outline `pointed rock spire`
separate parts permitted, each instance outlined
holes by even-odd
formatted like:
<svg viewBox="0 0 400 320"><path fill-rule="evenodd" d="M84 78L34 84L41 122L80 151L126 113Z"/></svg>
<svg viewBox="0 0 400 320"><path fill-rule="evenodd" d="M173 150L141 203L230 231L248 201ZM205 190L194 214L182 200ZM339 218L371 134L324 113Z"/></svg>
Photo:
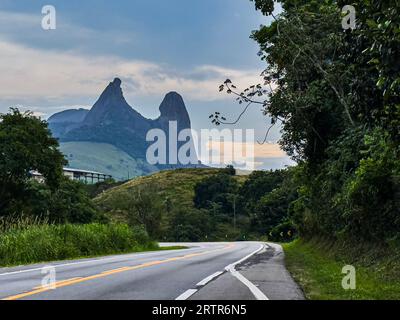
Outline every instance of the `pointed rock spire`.
<svg viewBox="0 0 400 320"><path fill-rule="evenodd" d="M190 118L188 113L183 99L181 95L176 92L169 92L165 97L162 102L159 108L161 115L159 119L161 122L176 121L178 122L178 127L180 130L184 129L191 128Z"/></svg>

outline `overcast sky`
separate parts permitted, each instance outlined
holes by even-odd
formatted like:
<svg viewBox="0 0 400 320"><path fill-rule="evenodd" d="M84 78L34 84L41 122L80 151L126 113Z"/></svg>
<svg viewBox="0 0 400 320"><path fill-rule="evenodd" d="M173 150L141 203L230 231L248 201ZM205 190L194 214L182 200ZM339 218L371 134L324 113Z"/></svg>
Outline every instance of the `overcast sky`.
<svg viewBox="0 0 400 320"><path fill-rule="evenodd" d="M219 111L233 119L241 110L232 97L218 92L218 87L227 77L242 87L261 82L259 74L266 67L257 55L258 46L248 35L261 24L269 24L269 19L256 12L253 3L247 0L142 0L118 1L92 0L46 1L0 0L0 112L6 112L11 105L35 111L39 115L46 117L60 110L79 107L90 108L107 85L115 77L122 78L125 97L130 105L147 117L154 118L158 116L158 106L168 91L177 91L183 96L191 117L193 128L197 130L211 127L208 117L213 111ZM259 160L262 168L277 168L289 163L287 157L274 145L279 138L279 130L275 129L270 136L270 152L260 151L263 156ZM261 113L259 106L254 106L245 116L237 128L255 128L257 139L262 140L270 120ZM42 7L49 4L56 8L57 30L42 30Z"/></svg>

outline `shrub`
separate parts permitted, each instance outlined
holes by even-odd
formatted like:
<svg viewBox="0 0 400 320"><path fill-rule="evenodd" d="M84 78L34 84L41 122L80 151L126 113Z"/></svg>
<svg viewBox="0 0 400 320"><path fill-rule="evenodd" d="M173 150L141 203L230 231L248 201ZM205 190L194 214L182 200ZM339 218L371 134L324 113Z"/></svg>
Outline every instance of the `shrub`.
<svg viewBox="0 0 400 320"><path fill-rule="evenodd" d="M27 228L10 228L6 231L0 234L0 265L4 265L26 264L38 262L77 258L78 257L102 255L146 250L155 248L158 246L150 240L146 232L140 228L131 228L127 225L123 224L102 224L94 223L83 225L52 225L44 224L32 225Z"/></svg>
<svg viewBox="0 0 400 320"><path fill-rule="evenodd" d="M399 205L400 183L400 164L395 149L386 133L376 129L372 134L366 137L365 142L367 149L353 178L349 180L344 190L344 199L346 202L344 217L347 223L346 231L366 239L385 240L399 235L400 225Z"/></svg>

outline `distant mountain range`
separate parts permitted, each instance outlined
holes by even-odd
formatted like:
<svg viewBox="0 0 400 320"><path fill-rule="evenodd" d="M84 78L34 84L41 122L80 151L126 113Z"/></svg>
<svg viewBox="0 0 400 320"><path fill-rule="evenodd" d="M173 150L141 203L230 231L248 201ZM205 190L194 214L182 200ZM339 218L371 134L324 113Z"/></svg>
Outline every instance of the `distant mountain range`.
<svg viewBox="0 0 400 320"><path fill-rule="evenodd" d="M67 110L54 114L48 119L49 127L55 137L59 139L61 148L69 162L71 167L77 166L81 169L100 171L113 175L117 180L123 180L133 176L148 174L152 172L164 169L187 167L180 164L174 165L149 165L146 160L146 151L149 145L146 141L146 134L151 129L162 129L168 136L169 128L169 121L177 121L178 131L191 128L191 122L183 99L177 92L171 92L166 95L159 108L160 112L159 118L153 120L144 117L130 106L125 99L121 87L121 80L117 78L106 87L91 110L81 109ZM112 150L112 158L107 155L107 150Z"/></svg>

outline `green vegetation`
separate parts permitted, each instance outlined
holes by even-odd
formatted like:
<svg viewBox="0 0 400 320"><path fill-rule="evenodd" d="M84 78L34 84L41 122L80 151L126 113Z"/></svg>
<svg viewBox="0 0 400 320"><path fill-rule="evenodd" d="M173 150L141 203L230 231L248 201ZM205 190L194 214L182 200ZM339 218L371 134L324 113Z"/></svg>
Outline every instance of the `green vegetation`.
<svg viewBox="0 0 400 320"><path fill-rule="evenodd" d="M193 203L194 191L194 186L205 177L218 173L221 169L207 168L199 168L195 169L181 169L161 171L148 176L138 177L118 187L112 189L96 198L95 202L100 204L106 202L118 193L124 190L129 191L135 190L139 185L155 185L159 187L158 195L165 200L168 199L172 202L170 206L178 205L190 207ZM246 176L237 176L236 179L240 182L245 180Z"/></svg>
<svg viewBox="0 0 400 320"><path fill-rule="evenodd" d="M96 197L107 190L108 190L121 185L126 182L120 181L116 181L112 179L108 179L108 180L95 183L96 184L85 184L84 187L85 190L91 199L95 198Z"/></svg>
<svg viewBox="0 0 400 320"><path fill-rule="evenodd" d="M6 266L22 264L27 264L39 262L60 260L84 257L151 250L158 249L157 244L151 241L146 232L140 228L131 228L126 225L120 224L95 224L76 225L68 224L58 225L43 223L26 223L22 222L7 228L0 232L0 266Z"/></svg>
<svg viewBox="0 0 400 320"><path fill-rule="evenodd" d="M67 179L62 172L62 167L67 163L58 149L58 143L56 139L52 138L46 122L34 117L30 112L21 113L16 109L11 109L11 113L0 115L0 174L0 217L23 216L39 217L53 223L86 223L104 220L95 209L82 184ZM31 178L31 172L36 170L45 177L45 183L39 183Z"/></svg>
<svg viewBox="0 0 400 320"><path fill-rule="evenodd" d="M316 239L311 241L305 241L297 240L284 246L286 258L286 266L296 280L302 287L307 298L318 300L341 300L354 299L358 300L369 299L400 299L400 249L389 248L370 244L360 244L353 246L344 243L340 244ZM344 290L342 286L342 280L344 276L341 269L346 265L353 265L356 270L356 290Z"/></svg>
<svg viewBox="0 0 400 320"><path fill-rule="evenodd" d="M46 184L40 183L34 180L27 181L25 191L25 200L19 214L46 219L51 223L77 223L106 222L106 218L97 211L83 184L63 177L58 188L53 191Z"/></svg>
<svg viewBox="0 0 400 320"><path fill-rule="evenodd" d="M45 178L49 190L53 191L57 189L61 182L63 176L62 171L62 167L65 163L64 156L57 150L58 144L56 139L52 138L45 122L35 117L30 113L21 113L16 109L11 109L11 112L7 114L0 114L0 216L16 213L23 211L25 207L24 203L29 196L27 186L30 176L30 171L36 170L42 173Z"/></svg>
<svg viewBox="0 0 400 320"><path fill-rule="evenodd" d="M257 239L261 237L279 241L290 240L295 236L295 229L288 217L288 202L284 200L291 194L296 195L296 191L289 188L284 182L284 178L292 175L291 170L255 172L247 176L237 176L233 168L229 167L225 169L182 169L158 172L150 176L140 177L99 194L94 200L100 212L104 213L107 218L134 226L143 226L152 237L159 240L180 241L199 241L242 240ZM277 194L281 196L266 197Z"/></svg>
<svg viewBox="0 0 400 320"><path fill-rule="evenodd" d="M295 234L295 229L289 219L289 211L288 204L290 200L296 198L296 191L287 186L287 181L291 181L292 170L263 171L256 171L249 175L243 183L239 184L234 177L235 172L228 168L218 174L204 179L195 186L194 204L197 209L201 209L211 217L211 223L215 230L218 239L224 237L233 240L244 240L261 238L278 241L291 240ZM233 230L232 227L232 217L233 219Z"/></svg>
<svg viewBox="0 0 400 320"><path fill-rule="evenodd" d="M277 16L269 26L263 26L252 34L252 38L260 44L261 56L268 65L264 72L265 88L261 85L251 87L238 95L240 102L262 103L266 115L272 116L272 124L280 123L282 127L281 147L299 164L287 186L298 193L291 193L294 197L287 197L290 219L303 238L318 236L352 243L356 241L390 243L398 240L400 236L399 202L400 180L400 137L399 133L400 115L399 95L400 91L400 72L397 61L400 44L398 5L397 1L356 1L357 29L343 30L341 9L347 3L343 1L281 0L283 12ZM272 0L254 0L256 8L266 15L271 15L274 5ZM229 93L237 93L231 81L227 80L221 88ZM268 201L276 201L280 194L268 195ZM255 101L255 97L268 96L265 100Z"/></svg>
<svg viewBox="0 0 400 320"><path fill-rule="evenodd" d="M163 247L157 247L157 251L161 251L174 250L178 250L187 249L190 247L184 246L165 246Z"/></svg>
<svg viewBox="0 0 400 320"><path fill-rule="evenodd" d="M260 56L268 65L262 73L265 83L253 85L241 91L228 78L219 89L233 95L244 108L242 114L253 104L262 105L264 114L271 117L271 127L278 124L282 130L281 147L298 163L297 167L282 172L280 180L278 174L269 176L278 179L276 186L269 189L267 179L257 183L257 178L250 180L255 188L248 188L249 193L238 192L251 200L244 208L252 222L252 229L259 234L269 231L269 238L284 237L295 233L302 239L286 246L288 267L305 289L308 297L319 299L352 299L399 298L400 202L400 71L398 62L400 43L398 1L359 0L352 3L356 10L356 29L344 30L342 8L349 4L345 1L283 0L278 1L283 10L278 16L273 14L276 3L272 0L251 0L264 15L273 17L272 23L253 32L251 37L260 45ZM341 269L345 262L356 265L358 272L358 288L354 292L341 289ZM217 113L209 116L216 125L223 124L226 118ZM328 239L317 245L315 238Z"/></svg>
<svg viewBox="0 0 400 320"><path fill-rule="evenodd" d="M114 179L119 181L128 180L134 177L140 176L146 173L155 171L158 169L146 163L145 160L139 159L135 159L123 151L112 145L104 143L84 142L62 142L60 145L60 150L67 158L70 167L100 172L112 175Z"/></svg>
<svg viewBox="0 0 400 320"><path fill-rule="evenodd" d="M239 103L246 106L242 114L253 104L263 105L264 114L271 116L271 126L279 124L282 130L281 146L297 163L296 167L276 171L254 172L246 177L236 175L232 166L225 169L182 169L160 172L119 185L109 181L90 188L64 179L60 168L65 164L56 140L51 137L46 123L28 113L22 114L15 109L0 118L0 217L27 215L35 219L44 219L47 223L21 229L11 228L0 230L0 256L4 264L140 249L152 244L149 239L184 241L266 239L279 242L301 239L285 246L288 266L311 299L351 299L400 298L399 252L400 248L400 73L399 65L400 39L400 20L397 1L356 0L357 29L343 31L341 10L346 1L280 0L283 10L271 24L253 32L252 37L260 46L260 55L268 67L263 71L264 83L252 86L240 92L229 78L219 89L235 96ZM109 154L103 159L125 177L125 164L134 162L118 150L105 145L83 143L77 154L69 154L67 144L63 145L68 157L79 166L79 159L86 156L88 150L94 153ZM355 265L357 272L357 290L347 292L341 288L341 268L348 264ZM266 15L272 15L274 0L254 0L257 9ZM121 137L119 146L140 152L141 142ZM30 181L29 172L39 170L45 176L45 185ZM217 113L210 117L217 126L227 119ZM96 162L99 168L106 172L106 164Z"/></svg>
<svg viewBox="0 0 400 320"><path fill-rule="evenodd" d="M184 241L195 241L216 239L213 235L212 220L208 212L195 208L193 200L195 196L195 186L203 180L221 173L226 169L198 168L200 169L179 169L155 173L149 176L139 177L117 187L107 190L94 199L97 208L113 221L123 222L133 226L138 225L144 226L151 236L159 240ZM245 176L236 176L232 178L239 184L246 180ZM226 225L221 232L221 239L226 239Z"/></svg>
<svg viewBox="0 0 400 320"><path fill-rule="evenodd" d="M136 221L129 226L125 224L110 223L109 219L98 211L90 197L119 184L112 181L108 181L89 186L66 178L61 171L66 162L58 147L58 141L51 136L46 123L28 112L22 114L16 109L11 109L11 112L0 116L0 265L12 265L64 259L158 249L157 245L143 228L147 221ZM39 182L31 178L31 171L39 171L44 177L44 182Z"/></svg>

